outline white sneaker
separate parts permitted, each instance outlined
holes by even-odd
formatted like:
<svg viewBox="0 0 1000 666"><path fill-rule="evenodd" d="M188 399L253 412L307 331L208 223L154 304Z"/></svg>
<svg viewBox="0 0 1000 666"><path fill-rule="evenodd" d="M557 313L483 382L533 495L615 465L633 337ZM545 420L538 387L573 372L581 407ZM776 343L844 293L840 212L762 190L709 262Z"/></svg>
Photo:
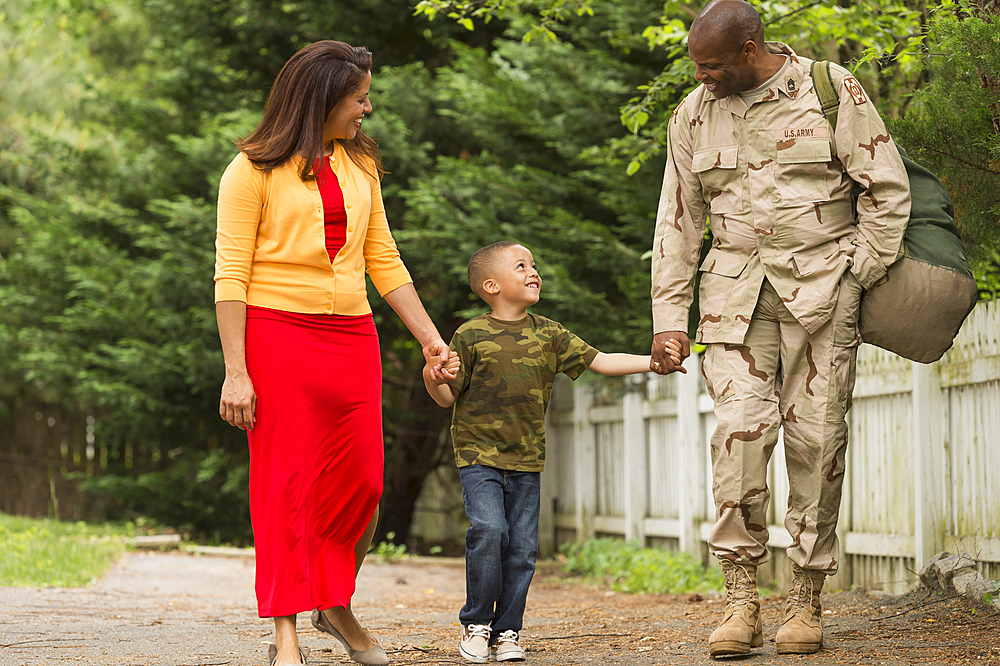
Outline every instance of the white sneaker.
<svg viewBox="0 0 1000 666"><path fill-rule="evenodd" d="M490 651L488 642L491 632L489 625L480 625L472 624L464 627L459 646L461 656L471 663L486 663L489 659Z"/></svg>
<svg viewBox="0 0 1000 666"><path fill-rule="evenodd" d="M518 638L518 633L512 630L508 630L501 633L497 640L492 647L495 653L495 658L497 662L504 661L519 661L525 659L525 650L519 645Z"/></svg>

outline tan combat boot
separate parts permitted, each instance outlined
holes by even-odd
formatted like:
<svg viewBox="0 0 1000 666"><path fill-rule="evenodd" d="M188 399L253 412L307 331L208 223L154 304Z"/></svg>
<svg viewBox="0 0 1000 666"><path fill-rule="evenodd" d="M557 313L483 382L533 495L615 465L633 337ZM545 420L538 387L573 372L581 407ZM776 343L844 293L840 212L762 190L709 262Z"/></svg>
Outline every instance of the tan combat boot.
<svg viewBox="0 0 1000 666"><path fill-rule="evenodd" d="M826 574L821 571L803 569L793 563L793 579L786 605L784 622L776 635L777 654L802 654L815 653L822 648L822 612L820 597Z"/></svg>
<svg viewBox="0 0 1000 666"><path fill-rule="evenodd" d="M763 643L760 604L756 582L757 567L749 565L737 564L722 559L726 591L726 612L722 623L711 635L709 641L710 657L747 654L754 647L761 647Z"/></svg>

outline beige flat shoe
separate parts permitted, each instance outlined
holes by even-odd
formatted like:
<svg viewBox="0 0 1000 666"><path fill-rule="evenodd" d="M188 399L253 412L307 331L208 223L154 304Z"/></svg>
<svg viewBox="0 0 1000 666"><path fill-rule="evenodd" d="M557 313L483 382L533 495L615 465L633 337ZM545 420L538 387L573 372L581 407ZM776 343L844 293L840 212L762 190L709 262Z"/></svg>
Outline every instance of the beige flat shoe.
<svg viewBox="0 0 1000 666"><path fill-rule="evenodd" d="M333 626L322 612L318 610L314 610L311 615L311 622L317 630L328 633L342 643L352 660L366 666L386 666L390 663L387 654L379 643L374 646L365 650L354 650L348 642Z"/></svg>
<svg viewBox="0 0 1000 666"><path fill-rule="evenodd" d="M269 666L275 666L275 662L277 655L277 649L275 644L268 644L268 662ZM299 652L301 659L301 664L306 664L310 648L299 646ZM298 664L289 664L284 666L298 666Z"/></svg>

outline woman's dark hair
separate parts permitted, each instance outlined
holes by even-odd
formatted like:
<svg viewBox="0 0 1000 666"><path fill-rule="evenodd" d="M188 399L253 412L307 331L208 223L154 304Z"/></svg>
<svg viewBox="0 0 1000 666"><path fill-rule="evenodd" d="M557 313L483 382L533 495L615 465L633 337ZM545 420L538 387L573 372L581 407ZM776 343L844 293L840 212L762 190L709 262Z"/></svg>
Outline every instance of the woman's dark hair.
<svg viewBox="0 0 1000 666"><path fill-rule="evenodd" d="M365 47L354 47L338 41L323 40L302 48L289 59L278 74L268 97L260 124L250 135L237 141L236 145L257 168L266 172L284 164L297 155L305 158L300 173L303 180L314 179L313 166L324 155L323 128L327 116L343 99L359 90L366 75L371 71L372 55ZM384 171L377 143L360 130L352 140L339 140L351 158L373 177L380 178Z"/></svg>

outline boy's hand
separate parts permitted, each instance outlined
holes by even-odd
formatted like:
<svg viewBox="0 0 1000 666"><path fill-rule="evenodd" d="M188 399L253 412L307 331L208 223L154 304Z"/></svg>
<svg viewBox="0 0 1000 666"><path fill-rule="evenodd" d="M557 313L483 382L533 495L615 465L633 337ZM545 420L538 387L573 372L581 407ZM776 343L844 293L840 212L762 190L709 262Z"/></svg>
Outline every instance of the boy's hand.
<svg viewBox="0 0 1000 666"><path fill-rule="evenodd" d="M439 386L447 383L456 378L460 363L459 359L456 354L452 353L446 362L442 363L440 356L434 355L427 357L424 373L433 385Z"/></svg>

